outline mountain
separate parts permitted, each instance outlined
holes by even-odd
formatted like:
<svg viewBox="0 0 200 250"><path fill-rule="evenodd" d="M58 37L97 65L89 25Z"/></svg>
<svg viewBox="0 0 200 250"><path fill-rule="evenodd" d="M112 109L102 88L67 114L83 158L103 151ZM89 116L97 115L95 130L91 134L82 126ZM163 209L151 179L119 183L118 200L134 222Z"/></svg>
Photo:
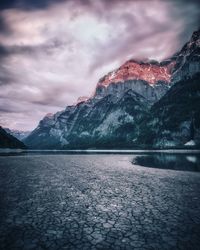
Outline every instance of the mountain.
<svg viewBox="0 0 200 250"><path fill-rule="evenodd" d="M108 143L113 145L116 138L124 141L128 141L127 134L119 132L120 136L115 137L115 132L120 128L126 131L128 127L131 131L139 125L141 117L146 113L149 108L148 101L142 96L129 89L121 98L118 98L114 95L106 95L105 97L98 99L93 98L85 102L81 102L74 106L69 106L63 111L51 116L47 116L40 122L38 127L25 139L25 143L33 147L44 148L63 148L89 147L93 147L98 143L100 147Z"/></svg>
<svg viewBox="0 0 200 250"><path fill-rule="evenodd" d="M93 96L89 98L80 98L75 105L69 106L64 110L55 114L49 114L42 119L37 128L24 140L27 145L34 148L123 148L138 147L147 145L160 147L164 147L165 143L158 143L155 141L141 139L143 132L148 138L148 133L145 132L145 127L144 120L150 123L155 122L151 114L156 116L156 109L161 106L164 111L164 105L168 105L165 100L166 96L171 95L171 91L176 91L177 86L183 86L185 82L192 82L194 77L200 70L199 48L200 46L200 30L192 35L191 39L180 51L170 58L162 62L151 61L143 62L132 60L127 61L119 68L109 73L99 80ZM190 100L192 103L194 92L183 92L186 100L192 95ZM161 141L164 137L163 135L159 136L154 132L154 137ZM179 111L183 113L187 101L185 101ZM165 114L172 117L176 120L170 112ZM164 119L165 116L156 118L161 122L159 119ZM154 125L147 127L152 130ZM194 106L190 106L191 112ZM173 106L178 104L174 101ZM180 143L175 143L174 147ZM163 127L159 128L164 131Z"/></svg>
<svg viewBox="0 0 200 250"><path fill-rule="evenodd" d="M13 136L19 140L21 141L27 137L31 132L32 131L27 131L13 130L8 128L4 128L5 131L9 134Z"/></svg>
<svg viewBox="0 0 200 250"><path fill-rule="evenodd" d="M26 147L23 143L16 138L9 134L1 127L0 128L0 148L20 148L25 149Z"/></svg>
<svg viewBox="0 0 200 250"><path fill-rule="evenodd" d="M189 79L180 81L173 85L166 95L151 107L150 111L143 121L140 125L140 129L139 134L135 143L140 145L144 147L165 148L179 147L188 146L195 146L200 147L200 73L199 73Z"/></svg>
<svg viewBox="0 0 200 250"><path fill-rule="evenodd" d="M119 98L128 90L130 89L141 95L145 98L152 104L161 98L167 91L171 85L170 81L174 62L166 62L165 65L161 65L160 63L152 61L153 62L137 62L134 60L129 60L116 70L109 73L99 80L96 89L95 93L95 97L101 98L110 94L114 95Z"/></svg>
<svg viewBox="0 0 200 250"><path fill-rule="evenodd" d="M87 109L84 104L78 110L79 113L77 117L77 120L68 133L68 139L70 143L70 147L76 148L77 146L80 148L90 147L94 147L97 145L101 148L111 148L116 147L120 148L127 147L130 141L130 132L137 131L141 122L142 117L146 115L149 108L149 104L147 100L142 96L130 89L125 92L122 97L118 99L114 99L114 96L110 95L106 96L98 102L92 108Z"/></svg>
<svg viewBox="0 0 200 250"><path fill-rule="evenodd" d="M180 52L174 55L171 59L171 61L175 61L175 67L174 67L172 72L173 74L172 81L175 82L190 78L195 74L200 72L200 28L199 30L194 32L189 42L185 44L185 45Z"/></svg>

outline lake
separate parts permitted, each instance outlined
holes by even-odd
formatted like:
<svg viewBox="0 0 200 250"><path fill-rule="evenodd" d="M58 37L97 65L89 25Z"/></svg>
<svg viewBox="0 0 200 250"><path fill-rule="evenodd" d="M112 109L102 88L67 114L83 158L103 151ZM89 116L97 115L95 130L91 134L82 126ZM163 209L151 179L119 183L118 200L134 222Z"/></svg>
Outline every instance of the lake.
<svg viewBox="0 0 200 250"><path fill-rule="evenodd" d="M0 161L0 249L109 249L199 249L200 229L200 154L194 151L158 152L121 152L81 152L23 151L1 152Z"/></svg>

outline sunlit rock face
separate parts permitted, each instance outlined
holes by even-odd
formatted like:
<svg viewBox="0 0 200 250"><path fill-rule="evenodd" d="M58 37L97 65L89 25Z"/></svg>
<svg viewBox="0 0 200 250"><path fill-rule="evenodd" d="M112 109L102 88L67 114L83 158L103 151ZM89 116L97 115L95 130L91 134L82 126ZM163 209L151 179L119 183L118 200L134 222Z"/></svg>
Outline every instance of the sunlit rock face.
<svg viewBox="0 0 200 250"><path fill-rule="evenodd" d="M123 95L126 91L130 89L136 92L141 95L145 98L152 103L156 102L159 99L167 92L171 83L172 70L175 63L174 61L170 61L162 63L162 65L155 61L151 62L138 62L134 60L129 60L118 69L114 71L109 73L99 80L96 88L95 95L97 97L103 97L109 94L114 94L118 98Z"/></svg>
<svg viewBox="0 0 200 250"><path fill-rule="evenodd" d="M155 61L143 62L132 60L125 62L122 66L115 70L109 73L99 80L96 90L95 94L98 96L104 96L111 93L115 92L118 97L123 90L131 89L142 95L146 98L153 102L154 102L161 98L166 92L171 85L178 81L190 78L196 73L200 72L200 30L194 32L190 40L180 51L170 58L163 61L159 63Z"/></svg>
<svg viewBox="0 0 200 250"><path fill-rule="evenodd" d="M200 64L199 60L200 54L200 30L194 32L189 42L185 44L185 46L177 53L172 57L159 63L155 61L143 62L139 62L134 60L130 60L126 62L119 68L109 73L99 80L97 87L101 87L102 86L107 87L113 83L119 83L124 82L130 80L141 80L145 81L151 85L155 85L161 81L169 84L176 81L181 80L186 76L191 76L196 73L200 72Z"/></svg>
<svg viewBox="0 0 200 250"><path fill-rule="evenodd" d="M168 63L167 65L163 65L163 66L156 62L152 63L151 62L149 63L137 62L133 60L129 60L131 61L128 61L115 71L109 73L105 76L99 81L98 86L104 86L106 87L110 85L108 84L122 82L129 80L143 80L147 82L151 85L153 85L160 81L162 81L166 83L169 83L171 79L172 73L172 69L175 63L173 62Z"/></svg>

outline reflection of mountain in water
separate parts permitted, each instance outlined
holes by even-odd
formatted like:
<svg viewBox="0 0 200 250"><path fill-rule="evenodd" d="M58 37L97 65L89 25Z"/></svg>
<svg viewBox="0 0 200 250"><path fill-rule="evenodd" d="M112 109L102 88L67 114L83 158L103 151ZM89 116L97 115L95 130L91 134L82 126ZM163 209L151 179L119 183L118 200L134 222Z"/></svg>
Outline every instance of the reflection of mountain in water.
<svg viewBox="0 0 200 250"><path fill-rule="evenodd" d="M191 171L200 172L200 154L194 155L190 155L165 154L151 154L153 155L148 155L138 156L134 158L133 163L136 164L147 167L155 168L168 169L176 170Z"/></svg>

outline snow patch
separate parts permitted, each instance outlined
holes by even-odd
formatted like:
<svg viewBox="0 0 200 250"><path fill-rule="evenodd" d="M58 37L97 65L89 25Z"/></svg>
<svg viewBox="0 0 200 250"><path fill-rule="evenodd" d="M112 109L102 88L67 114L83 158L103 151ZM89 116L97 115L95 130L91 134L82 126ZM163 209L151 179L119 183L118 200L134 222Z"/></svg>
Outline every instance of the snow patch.
<svg viewBox="0 0 200 250"><path fill-rule="evenodd" d="M193 163L196 163L197 161L197 160L196 156L187 156L187 158L186 156L187 160Z"/></svg>
<svg viewBox="0 0 200 250"><path fill-rule="evenodd" d="M191 140L189 141L183 145L187 146L195 146L196 144L194 140Z"/></svg>

